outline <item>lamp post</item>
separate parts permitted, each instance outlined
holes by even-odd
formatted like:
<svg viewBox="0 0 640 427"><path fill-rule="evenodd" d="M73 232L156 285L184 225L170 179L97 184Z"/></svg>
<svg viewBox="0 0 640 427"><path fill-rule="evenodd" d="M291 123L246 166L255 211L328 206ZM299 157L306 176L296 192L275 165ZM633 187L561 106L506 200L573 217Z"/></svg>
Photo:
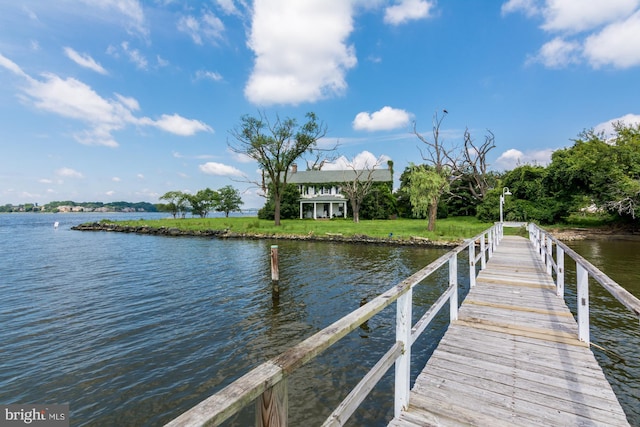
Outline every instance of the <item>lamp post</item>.
<svg viewBox="0 0 640 427"><path fill-rule="evenodd" d="M508 187L504 187L502 191L502 193L500 197L500 223L503 223L503 208L505 201L504 195L512 195L512 193L510 192Z"/></svg>

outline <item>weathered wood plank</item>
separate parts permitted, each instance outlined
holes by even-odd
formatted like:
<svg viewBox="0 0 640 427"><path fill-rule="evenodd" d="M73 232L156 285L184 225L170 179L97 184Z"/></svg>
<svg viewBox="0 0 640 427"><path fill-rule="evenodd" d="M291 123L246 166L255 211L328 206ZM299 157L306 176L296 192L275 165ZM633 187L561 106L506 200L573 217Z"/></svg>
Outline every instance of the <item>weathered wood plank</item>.
<svg viewBox="0 0 640 427"><path fill-rule="evenodd" d="M423 371L417 378L411 393L409 408L389 425L396 426L432 425L437 426L481 425L501 426L526 425L536 426L565 425L603 426L608 425L628 426L628 422L612 390L588 345L578 340L578 326L562 298L556 296L555 285L535 249L523 238L506 236L478 277L459 311L459 319L451 324Z"/></svg>

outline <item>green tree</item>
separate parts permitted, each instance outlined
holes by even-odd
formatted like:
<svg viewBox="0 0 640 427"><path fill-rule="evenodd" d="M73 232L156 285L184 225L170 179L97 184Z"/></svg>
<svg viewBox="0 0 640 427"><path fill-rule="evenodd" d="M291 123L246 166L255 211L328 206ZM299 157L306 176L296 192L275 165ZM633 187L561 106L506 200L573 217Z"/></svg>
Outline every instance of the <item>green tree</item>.
<svg viewBox="0 0 640 427"><path fill-rule="evenodd" d="M387 219L397 214L396 199L392 193L390 184L378 182L373 184L369 192L365 197L362 202L360 210L360 217L364 219Z"/></svg>
<svg viewBox="0 0 640 427"><path fill-rule="evenodd" d="M184 218L188 209L189 195L181 191L170 191L159 197L160 200L167 200L166 208L172 215L175 219L179 213Z"/></svg>
<svg viewBox="0 0 640 427"><path fill-rule="evenodd" d="M447 169L444 169L439 171L434 168L423 165L417 166L411 165L412 169L410 183L408 188L409 198L411 203L413 216L417 217L428 216L428 231L434 231L439 201L442 194L448 190L449 186Z"/></svg>
<svg viewBox="0 0 640 427"><path fill-rule="evenodd" d="M299 201L300 195L296 184L287 184L282 195L281 208L280 212L281 216L281 219L296 219L300 217L300 210ZM258 212L258 217L261 219L266 219L273 220L275 213L275 202L273 192L269 190L267 200L264 206Z"/></svg>
<svg viewBox="0 0 640 427"><path fill-rule="evenodd" d="M228 217L230 212L240 211L240 207L243 203L239 191L233 187L228 185L223 187L218 190L219 196L219 202L216 207L216 211L225 213L225 217Z"/></svg>
<svg viewBox="0 0 640 427"><path fill-rule="evenodd" d="M216 209L219 205L221 197L219 193L209 188L203 190L199 190L195 195L189 195L189 201L191 205L192 215L199 215L201 218L205 218L212 209Z"/></svg>
<svg viewBox="0 0 640 427"><path fill-rule="evenodd" d="M281 120L278 116L273 124L262 112L259 117L244 115L239 126L230 132L236 141L236 145L230 145L231 150L237 153L245 155L257 161L263 173L263 181L266 177L272 185L268 188L273 193L275 225L280 225L281 213L281 203L287 184L288 173L292 164L305 153L311 153L317 149L317 141L326 134L326 126L321 122L319 122L314 112L306 113L307 122L300 126L295 119L289 118ZM265 192L267 187L262 183L262 187Z"/></svg>

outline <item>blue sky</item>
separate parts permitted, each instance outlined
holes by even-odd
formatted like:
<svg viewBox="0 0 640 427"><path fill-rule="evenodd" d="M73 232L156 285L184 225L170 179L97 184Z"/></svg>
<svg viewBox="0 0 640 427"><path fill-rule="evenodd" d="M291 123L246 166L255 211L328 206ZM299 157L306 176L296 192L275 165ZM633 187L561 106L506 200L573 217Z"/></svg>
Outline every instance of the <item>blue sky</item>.
<svg viewBox="0 0 640 427"><path fill-rule="evenodd" d="M465 128L480 143L489 130L495 134L496 147L488 156L492 170L509 170L519 163L547 164L554 149L570 146L582 129L609 130L613 121L640 123L640 0L511 0L507 1L351 0L212 0L208 1L134 0L0 0L0 204L45 203L55 200L157 202L159 196L172 189L189 192L232 185L242 191L245 207L261 207L265 201L247 181L258 180L258 164L229 151L230 130L237 127L243 114L292 117L304 122L304 114L313 110L329 129L323 147L339 141L340 158L332 168L390 158L395 162L396 178L410 162L421 163L420 142L411 132L413 126L430 139L434 113L448 110L441 127L444 144L460 145Z"/></svg>

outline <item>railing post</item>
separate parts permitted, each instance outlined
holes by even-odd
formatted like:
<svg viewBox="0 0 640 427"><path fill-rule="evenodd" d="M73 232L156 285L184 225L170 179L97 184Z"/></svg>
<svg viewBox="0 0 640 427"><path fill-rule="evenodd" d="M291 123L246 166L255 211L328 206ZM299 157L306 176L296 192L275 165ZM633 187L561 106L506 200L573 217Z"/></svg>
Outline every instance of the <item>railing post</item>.
<svg viewBox="0 0 640 427"><path fill-rule="evenodd" d="M470 288L475 287L476 283L476 275L475 252L475 240L470 242L469 247L469 255L468 253L469 261L469 272Z"/></svg>
<svg viewBox="0 0 640 427"><path fill-rule="evenodd" d="M404 346L402 354L395 362L395 388L394 411L394 417L398 418L403 410L407 409L409 405L410 381L411 345L412 309L412 289L410 288L406 293L398 298L397 302L396 325L396 341L402 342Z"/></svg>
<svg viewBox="0 0 640 427"><path fill-rule="evenodd" d="M553 243L552 239L548 235L547 242L547 249L546 264L546 268L547 274L551 275L553 267L552 259Z"/></svg>
<svg viewBox="0 0 640 427"><path fill-rule="evenodd" d="M265 391L261 396L256 399L256 427L286 427L288 424L288 403L287 382L286 378L280 381L270 388Z"/></svg>
<svg viewBox="0 0 640 427"><path fill-rule="evenodd" d="M485 253L486 249L485 238L485 234L482 234L481 241L480 241L481 261L481 270L484 270L486 267L486 258Z"/></svg>
<svg viewBox="0 0 640 427"><path fill-rule="evenodd" d="M578 320L579 340L588 344L590 343L589 318L589 299L588 276L587 270L580 264L576 262L577 282L577 310Z"/></svg>
<svg viewBox="0 0 640 427"><path fill-rule="evenodd" d="M449 285L453 287L453 291L450 298L450 323L458 319L458 295L457 266L457 253L453 253L453 255L449 261Z"/></svg>
<svg viewBox="0 0 640 427"><path fill-rule="evenodd" d="M489 229L488 236L488 246L489 244L488 251L488 259L490 259L492 257L493 253L493 237L494 229L492 228L493 229Z"/></svg>
<svg viewBox="0 0 640 427"><path fill-rule="evenodd" d="M564 296L564 249L558 245L556 245L556 252L557 258L556 262L557 268L557 295L561 297Z"/></svg>

